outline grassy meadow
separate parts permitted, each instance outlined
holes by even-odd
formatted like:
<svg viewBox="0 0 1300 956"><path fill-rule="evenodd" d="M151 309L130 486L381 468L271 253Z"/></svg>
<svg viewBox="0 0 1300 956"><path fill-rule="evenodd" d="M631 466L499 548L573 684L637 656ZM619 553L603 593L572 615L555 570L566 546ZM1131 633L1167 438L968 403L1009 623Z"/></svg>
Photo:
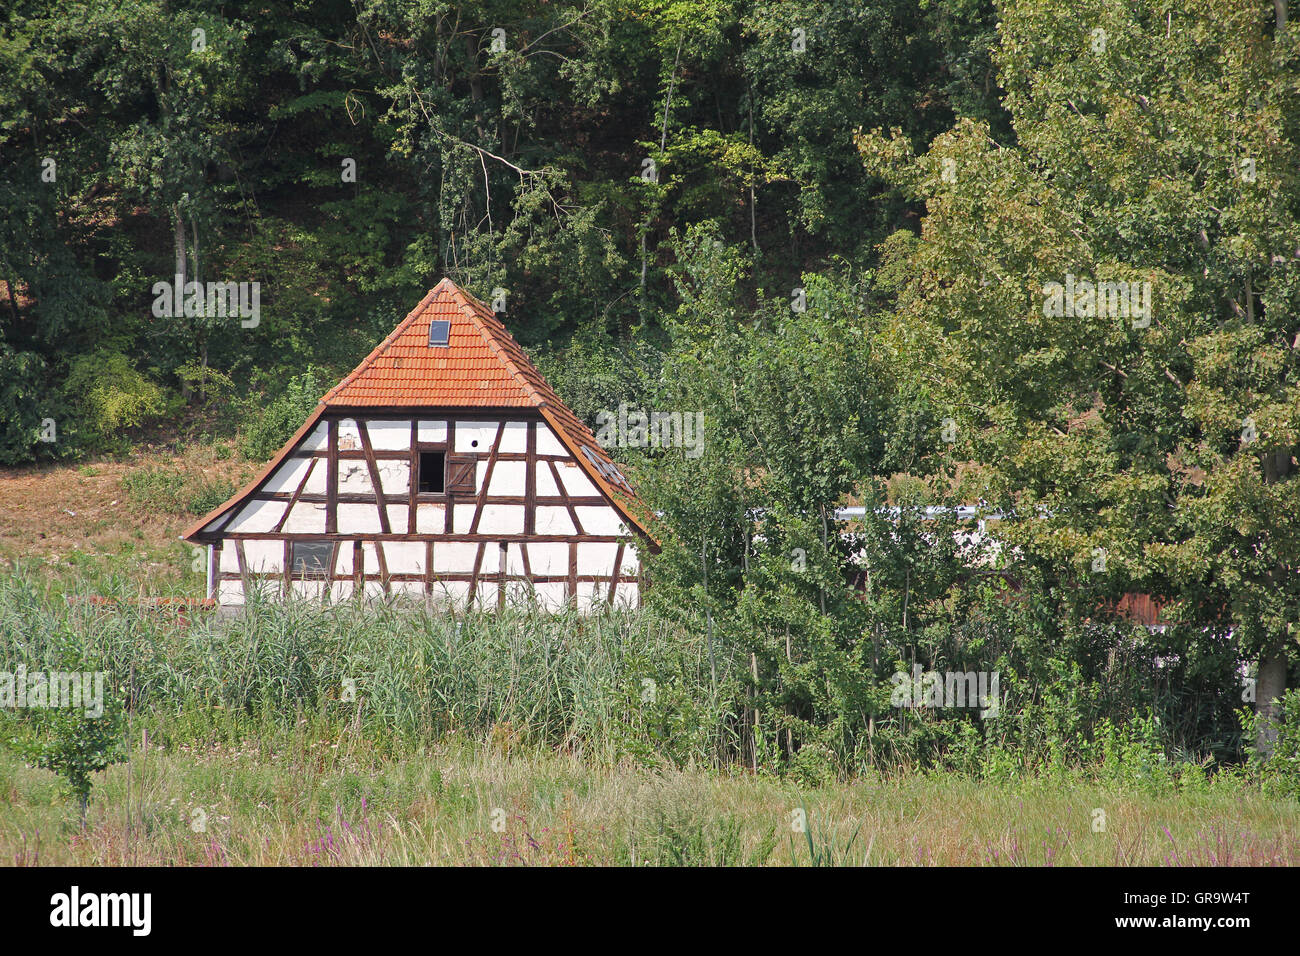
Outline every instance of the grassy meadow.
<svg viewBox="0 0 1300 956"><path fill-rule="evenodd" d="M937 774L858 778L809 788L778 777L697 769L653 770L629 761L607 766L573 755L458 740L398 753L383 753L353 732L325 735L306 721L279 739L164 747L140 733L130 765L117 764L101 775L83 831L53 775L0 756L0 863L102 865L1030 865L1294 865L1300 862L1300 842L1294 804L1229 787L1198 793L1147 794L1071 779L995 783ZM1105 811L1105 830L1092 827L1098 809Z"/></svg>
<svg viewBox="0 0 1300 956"><path fill-rule="evenodd" d="M84 826L64 780L11 747L0 748L0 864L289 865L399 864L540 865L1293 865L1300 861L1300 814L1293 793L1269 786L1244 768L1171 763L1141 747L1121 746L1094 767L1055 765L1019 752L985 751L966 764L924 765L892 753L883 728L879 746L848 767L810 746L788 761L746 744L745 660L721 654L714 683L703 628L643 611L586 618L521 614L445 616L410 608L261 604L238 618L181 620L135 608L127 574L90 575L74 566L54 575L15 569L0 580L0 672L77 665L106 671L106 698L121 702L119 761L95 773ZM14 739L25 718L0 710L0 740ZM88 593L117 594L123 606L110 610L77 600Z"/></svg>

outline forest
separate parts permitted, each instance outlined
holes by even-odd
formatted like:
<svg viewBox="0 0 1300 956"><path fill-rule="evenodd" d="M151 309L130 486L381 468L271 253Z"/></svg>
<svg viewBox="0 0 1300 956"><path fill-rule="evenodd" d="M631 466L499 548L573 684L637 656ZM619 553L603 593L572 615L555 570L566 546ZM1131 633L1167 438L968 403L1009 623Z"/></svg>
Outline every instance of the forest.
<svg viewBox="0 0 1300 956"><path fill-rule="evenodd" d="M1294 689L1300 631L1300 41L1283 0L784 0L255 0L10 0L0 14L0 459L10 472L128 459L142 443L231 447L248 463L263 463L337 382L445 275L490 304L567 404L607 441L658 521L646 611L690 636L700 670L664 650L657 683L682 709L633 735L640 751L843 778L870 766L1080 766L1130 758L1174 777L1251 766L1288 794L1300 793L1300 699ZM1004 695L994 713L898 706L894 674L994 672ZM701 424L697 442L627 440L627 410ZM229 292L221 310L181 292L192 283ZM39 612L8 583L9 621ZM696 717L704 737L672 749ZM225 496L213 490L188 510L199 514Z"/></svg>

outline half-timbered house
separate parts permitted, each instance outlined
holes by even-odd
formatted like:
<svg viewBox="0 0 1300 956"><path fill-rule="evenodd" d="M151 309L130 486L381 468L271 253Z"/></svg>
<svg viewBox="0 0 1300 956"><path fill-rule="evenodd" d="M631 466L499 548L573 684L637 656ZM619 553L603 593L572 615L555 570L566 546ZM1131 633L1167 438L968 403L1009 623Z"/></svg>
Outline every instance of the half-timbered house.
<svg viewBox="0 0 1300 956"><path fill-rule="evenodd" d="M452 606L495 608L526 600L550 609L639 603L641 583L638 549L653 545L637 495L583 422L567 408L489 308L444 278L354 370L326 394L300 429L246 487L184 532L184 539L207 548L208 594L224 606L245 604L253 588L271 595L296 594L327 600L405 595Z"/></svg>

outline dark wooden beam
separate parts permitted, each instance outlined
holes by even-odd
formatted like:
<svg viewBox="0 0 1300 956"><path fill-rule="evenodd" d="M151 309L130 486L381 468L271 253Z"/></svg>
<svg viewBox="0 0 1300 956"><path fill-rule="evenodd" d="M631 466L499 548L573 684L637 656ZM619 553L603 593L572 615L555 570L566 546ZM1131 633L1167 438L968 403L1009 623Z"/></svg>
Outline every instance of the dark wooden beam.
<svg viewBox="0 0 1300 956"><path fill-rule="evenodd" d="M337 504L339 468L338 449L338 421L332 419L328 421L327 461L326 514L326 533L337 533Z"/></svg>
<svg viewBox="0 0 1300 956"><path fill-rule="evenodd" d="M565 503L576 533L580 535L584 532L573 505L572 499L565 497ZM566 495L566 489L559 476L559 472L554 462L547 462L557 488L557 492L561 495Z"/></svg>
<svg viewBox="0 0 1300 956"><path fill-rule="evenodd" d="M497 460L500 446L504 433L506 422L500 421L488 460L482 485L477 497L475 511L469 530L470 534L477 533L485 503Z"/></svg>
<svg viewBox="0 0 1300 956"><path fill-rule="evenodd" d="M313 459L309 464L305 475L290 498L284 513L273 529L277 533L282 529L294 506L299 501L317 463L318 459ZM259 495L253 495L253 500L265 500Z"/></svg>
<svg viewBox="0 0 1300 956"><path fill-rule="evenodd" d="M368 430L364 421L357 421L358 431L372 483L380 521L381 531L386 534L391 533L391 527L387 507L387 501L384 494L377 464L368 434Z"/></svg>
<svg viewBox="0 0 1300 956"><path fill-rule="evenodd" d="M525 503L524 533L529 536L535 532L535 525L537 501L536 475L537 461L537 431L538 423L534 421L527 424L527 440L525 456L526 468Z"/></svg>
<svg viewBox="0 0 1300 956"><path fill-rule="evenodd" d="M616 589L618 581L618 577L621 573L621 566L625 545L620 542L617 548L611 573L611 577L608 598L608 603L613 604L615 597Z"/></svg>

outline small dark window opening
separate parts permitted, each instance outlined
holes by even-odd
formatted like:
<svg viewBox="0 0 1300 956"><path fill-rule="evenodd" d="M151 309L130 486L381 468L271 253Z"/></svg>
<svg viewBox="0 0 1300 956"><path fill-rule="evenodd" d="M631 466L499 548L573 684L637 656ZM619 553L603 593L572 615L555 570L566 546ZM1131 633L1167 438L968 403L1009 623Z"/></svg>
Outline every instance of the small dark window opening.
<svg viewBox="0 0 1300 956"><path fill-rule="evenodd" d="M329 573L334 544L328 541L322 542L294 541L291 547L291 574L296 577L324 577Z"/></svg>
<svg viewBox="0 0 1300 956"><path fill-rule="evenodd" d="M442 451L419 452L417 490L422 493L443 493L445 489L445 465L446 453Z"/></svg>
<svg viewBox="0 0 1300 956"><path fill-rule="evenodd" d="M432 347L447 347L449 343L450 320L432 320L429 329L429 345Z"/></svg>

